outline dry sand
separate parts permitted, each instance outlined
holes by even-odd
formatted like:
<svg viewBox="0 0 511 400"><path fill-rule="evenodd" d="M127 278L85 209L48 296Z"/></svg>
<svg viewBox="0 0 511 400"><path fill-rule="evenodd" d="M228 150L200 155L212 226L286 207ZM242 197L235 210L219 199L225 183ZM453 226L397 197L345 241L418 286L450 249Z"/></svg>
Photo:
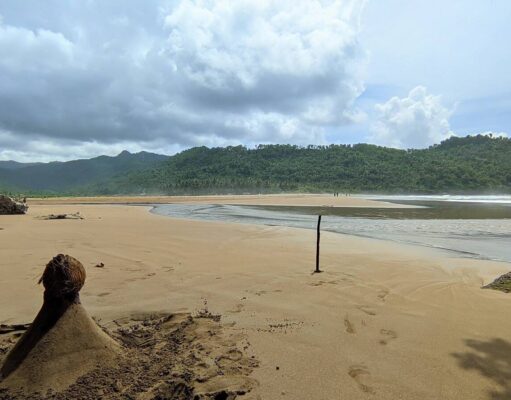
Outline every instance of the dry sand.
<svg viewBox="0 0 511 400"><path fill-rule="evenodd" d="M179 220L150 214L147 207L112 205L32 205L27 216L2 216L0 223L0 323L30 323L41 303L41 290L36 284L46 262L57 253L68 253L81 260L87 269L88 280L81 293L82 301L90 314L105 323L134 314L152 312L197 312L206 298L210 311L221 314L224 324L234 324L230 329L246 337L250 345L245 351L260 361L250 377L260 382L251 395L265 399L473 399L511 399L511 321L508 317L511 296L479 288L510 268L508 264L455 258L431 250L330 233L322 234L322 274L311 274L314 264L315 232L290 228ZM37 216L80 211L85 220L40 220ZM94 267L102 261L104 268ZM339 201L355 201L340 197Z"/></svg>
<svg viewBox="0 0 511 400"><path fill-rule="evenodd" d="M334 197L333 195L319 194L276 194L272 195L229 195L207 196L152 196L118 197L88 197L84 198L74 197L47 198L43 199L39 198L30 199L30 204L37 205L62 204L174 204L179 203L202 204L221 204L244 205L307 206L342 207L356 207L403 208L411 208L415 207L387 202L371 200L358 196L344 196Z"/></svg>

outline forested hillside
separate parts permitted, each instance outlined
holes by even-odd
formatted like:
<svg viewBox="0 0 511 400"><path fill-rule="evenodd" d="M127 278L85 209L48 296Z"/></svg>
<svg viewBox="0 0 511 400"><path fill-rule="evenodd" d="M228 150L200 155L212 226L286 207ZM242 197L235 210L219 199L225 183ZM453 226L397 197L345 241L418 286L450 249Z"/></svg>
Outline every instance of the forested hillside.
<svg viewBox="0 0 511 400"><path fill-rule="evenodd" d="M478 135L461 138L453 137L439 144L423 150L399 150L366 144L317 146L300 147L291 145L261 145L252 150L242 146L219 148L198 147L190 149L171 157L165 162L150 170L132 172L79 190L83 193L115 194L130 193L196 194L205 193L303 191L394 192L434 193L443 192L511 192L511 139Z"/></svg>
<svg viewBox="0 0 511 400"><path fill-rule="evenodd" d="M22 163L14 161L0 161L0 169L14 170L23 168L40 164L41 163Z"/></svg>
<svg viewBox="0 0 511 400"><path fill-rule="evenodd" d="M0 187L7 191L35 193L39 192L58 193L68 192L78 187L99 182L106 182L116 175L129 173L133 171L142 171L154 167L167 159L167 156L160 155L144 152L133 154L126 151L114 157L102 156L90 159L77 160L65 162L57 162L33 164L25 164L10 162L0 163Z"/></svg>
<svg viewBox="0 0 511 400"><path fill-rule="evenodd" d="M295 191L437 193L511 192L511 139L478 135L460 138L453 137L439 144L423 150L401 150L366 144L298 147L291 145L261 145L251 149L241 146L221 148L196 147L170 157L148 153L131 154L125 151L116 157L102 156L87 160L31 165L8 163L0 164L0 190L26 194L106 195L119 194L194 194L217 193L253 193Z"/></svg>

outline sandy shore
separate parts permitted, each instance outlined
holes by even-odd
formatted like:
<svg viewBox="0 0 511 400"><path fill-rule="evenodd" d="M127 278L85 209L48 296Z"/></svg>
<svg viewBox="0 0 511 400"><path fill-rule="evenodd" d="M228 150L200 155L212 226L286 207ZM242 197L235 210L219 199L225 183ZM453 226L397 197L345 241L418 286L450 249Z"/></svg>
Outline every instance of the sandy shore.
<svg viewBox="0 0 511 400"><path fill-rule="evenodd" d="M333 195L317 194L276 194L274 195L229 195L207 196L160 196L104 197L71 197L49 198L41 199L39 198L29 199L29 203L35 205L70 204L172 204L179 203L202 204L229 204L238 205L301 206L346 207L367 207L390 208L408 208L414 206L403 205L382 201L378 201L367 199L362 196L344 196L334 197Z"/></svg>
<svg viewBox="0 0 511 400"><path fill-rule="evenodd" d="M33 203L27 216L1 216L0 221L0 323L29 323L41 305L41 288L36 284L46 262L58 253L68 253L81 260L87 269L88 279L82 291L82 302L91 314L105 322L134 313L151 311L192 312L200 310L206 298L209 309L248 337L249 351L261 362L251 376L260 383L254 394L268 400L279 399L511 399L511 343L508 338L511 331L511 321L508 317L511 295L479 289L482 284L509 270L509 264L452 258L434 251L379 241L327 233L322 235L322 274L311 274L314 264L315 232L306 230L172 219L151 214L147 207L59 204L37 205ZM69 213L78 211L84 216L84 220L42 220L35 217L52 213ZM330 197L330 202L369 204L363 199ZM255 202L254 196L242 201ZM101 261L105 268L94 268Z"/></svg>

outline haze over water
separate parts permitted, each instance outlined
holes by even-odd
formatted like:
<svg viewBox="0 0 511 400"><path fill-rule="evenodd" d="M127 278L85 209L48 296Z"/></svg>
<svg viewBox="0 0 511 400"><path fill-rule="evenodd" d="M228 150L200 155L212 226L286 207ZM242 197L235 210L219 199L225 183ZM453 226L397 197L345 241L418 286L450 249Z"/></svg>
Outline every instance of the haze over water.
<svg viewBox="0 0 511 400"><path fill-rule="evenodd" d="M176 204L172 205L157 205L152 211L158 214L181 218L283 226L311 229L315 229L318 214L323 214L322 230L327 231L437 248L465 257L511 262L511 196L444 196L364 196L418 206L414 208L391 209L387 208L297 207L267 206L207 205Z"/></svg>

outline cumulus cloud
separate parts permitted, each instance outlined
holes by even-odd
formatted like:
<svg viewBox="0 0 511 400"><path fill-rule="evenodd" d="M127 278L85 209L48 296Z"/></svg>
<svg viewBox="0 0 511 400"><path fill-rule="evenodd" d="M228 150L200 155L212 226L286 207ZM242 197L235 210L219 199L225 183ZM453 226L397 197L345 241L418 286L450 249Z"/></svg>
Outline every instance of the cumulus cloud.
<svg viewBox="0 0 511 400"><path fill-rule="evenodd" d="M46 143L47 157L70 158L95 154L99 151L111 154L122 146L164 151L198 145L252 144L261 142L316 143L323 141L325 130L351 123L361 115L352 105L363 89L358 70L365 57L358 41L360 15L364 2L356 0L238 0L186 0L176 1L152 0L144 2L115 0L78 2L5 0L0 7L0 128L4 133L0 138L1 158L14 154L37 158L38 152L30 150ZM50 150L60 143L63 151ZM16 149L7 136L16 138Z"/></svg>
<svg viewBox="0 0 511 400"><path fill-rule="evenodd" d="M372 128L372 141L382 145L401 148L424 148L448 138L454 134L450 128L449 119L453 111L443 105L440 96L429 94L426 88L422 86L418 86L409 92L408 96L403 98L393 97L386 102L375 106L378 115L377 121Z"/></svg>

